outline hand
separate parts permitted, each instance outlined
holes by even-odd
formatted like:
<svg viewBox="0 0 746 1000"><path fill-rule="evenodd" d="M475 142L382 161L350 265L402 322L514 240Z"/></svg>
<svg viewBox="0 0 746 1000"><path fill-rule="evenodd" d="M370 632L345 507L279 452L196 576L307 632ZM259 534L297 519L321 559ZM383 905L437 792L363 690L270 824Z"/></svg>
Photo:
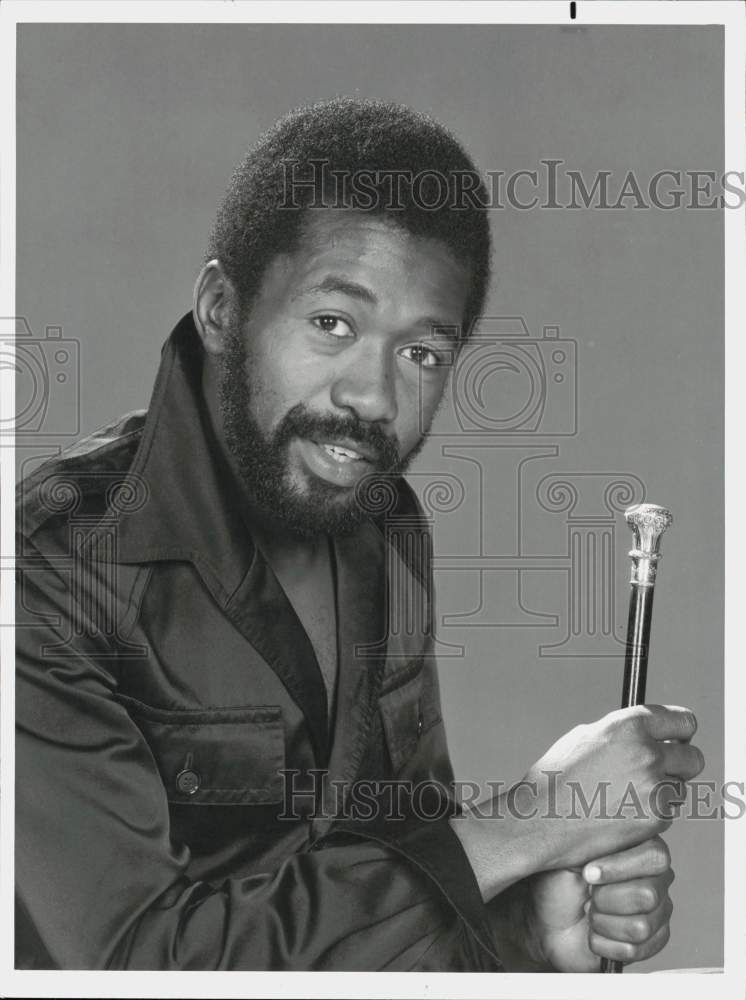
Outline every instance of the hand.
<svg viewBox="0 0 746 1000"><path fill-rule="evenodd" d="M582 872L566 870L538 874L530 880L533 908L533 931L540 950L553 969L562 972L598 972L601 957L629 963L650 958L664 947L670 936L669 922L672 910L668 889L674 878L668 849L659 836L630 849L601 858L585 866ZM598 869L598 878L591 878L594 868Z"/></svg>
<svg viewBox="0 0 746 1000"><path fill-rule="evenodd" d="M469 860L484 900L491 900L512 885L538 872L578 869L595 858L618 853L650 839L667 829L684 794L684 783L699 774L704 766L703 754L689 742L696 731L696 718L688 709L669 706L643 705L612 712L592 724L578 726L557 741L514 788L449 820Z"/></svg>
<svg viewBox="0 0 746 1000"><path fill-rule="evenodd" d="M689 743L697 728L694 714L684 708L655 705L642 705L610 713L594 723L576 727L556 742L532 768L514 792L514 803L526 814L523 804L534 795L546 853L545 869L573 869L601 855L612 854L656 836L670 826L676 803L683 797L683 783L697 776L705 765L701 751Z"/></svg>

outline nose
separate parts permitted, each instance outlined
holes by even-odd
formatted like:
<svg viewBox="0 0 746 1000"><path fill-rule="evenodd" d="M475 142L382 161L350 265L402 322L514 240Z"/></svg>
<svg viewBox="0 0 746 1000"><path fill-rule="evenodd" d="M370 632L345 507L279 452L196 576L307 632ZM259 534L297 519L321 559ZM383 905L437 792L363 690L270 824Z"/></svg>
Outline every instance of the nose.
<svg viewBox="0 0 746 1000"><path fill-rule="evenodd" d="M382 345L371 347L363 353L355 352L356 357L350 357L342 370L337 373L331 388L331 399L335 406L353 411L363 421L371 423L392 423L398 414L395 379L394 361Z"/></svg>

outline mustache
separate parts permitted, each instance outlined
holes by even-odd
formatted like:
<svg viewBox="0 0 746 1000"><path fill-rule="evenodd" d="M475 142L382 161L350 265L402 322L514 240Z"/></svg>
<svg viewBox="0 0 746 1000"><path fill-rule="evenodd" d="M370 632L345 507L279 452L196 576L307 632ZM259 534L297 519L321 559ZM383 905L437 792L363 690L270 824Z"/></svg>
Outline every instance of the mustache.
<svg viewBox="0 0 746 1000"><path fill-rule="evenodd" d="M274 434L276 446L286 445L294 437L312 438L345 438L373 453L377 471L390 471L396 468L400 462L400 448L396 435L387 435L379 425L366 423L354 415L317 414L299 402L283 418Z"/></svg>

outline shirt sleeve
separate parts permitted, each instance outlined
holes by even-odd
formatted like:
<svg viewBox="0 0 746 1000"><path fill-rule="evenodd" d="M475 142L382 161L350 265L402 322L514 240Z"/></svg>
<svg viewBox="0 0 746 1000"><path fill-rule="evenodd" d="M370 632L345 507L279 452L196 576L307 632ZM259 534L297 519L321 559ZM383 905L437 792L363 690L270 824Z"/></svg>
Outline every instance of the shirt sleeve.
<svg viewBox="0 0 746 1000"><path fill-rule="evenodd" d="M466 858L446 819L424 824L411 817L403 823L337 826L323 840L285 859L276 869L245 877L229 877L218 883L188 879L189 850L171 840L167 796L147 742L115 695L116 681L108 666L102 637L81 639L75 656L59 656L70 615L70 587L51 568L20 575L18 589L24 605L34 609L33 623L19 624L16 696L16 942L18 966L93 969L445 970L500 971L500 963L492 948L486 913Z"/></svg>

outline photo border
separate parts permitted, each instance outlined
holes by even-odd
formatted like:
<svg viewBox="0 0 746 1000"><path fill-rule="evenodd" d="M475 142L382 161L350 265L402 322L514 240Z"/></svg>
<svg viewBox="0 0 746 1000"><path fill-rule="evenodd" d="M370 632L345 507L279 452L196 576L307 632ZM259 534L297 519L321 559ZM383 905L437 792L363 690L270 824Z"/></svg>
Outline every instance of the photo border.
<svg viewBox="0 0 746 1000"><path fill-rule="evenodd" d="M607 977L602 986L592 976L572 974L505 974L498 977L472 973L138 972L14 970L13 965L14 715L14 629L0 627L0 656L3 664L0 715L0 835L0 993L5 996L116 997L163 996L239 997L252 994L270 997L483 997L595 999L601 990L605 997L659 998L674 989L678 1000L699 997L704 989L711 999L743 1000L746 984L746 831L743 818L725 823L724 971L704 984L697 973L676 973ZM744 134L744 5L738 0L627 3L577 0L575 20L570 19L570 2L504 2L367 2L289 2L133 0L58 2L51 0L5 0L0 7L0 64L4 78L2 97L3 149L0 163L1 197L0 297L3 317L15 316L15 173L16 25L32 23L302 23L393 24L397 23L567 25L724 25L724 66L725 170L743 170L746 157ZM746 527L743 514L742 461L745 393L739 380L746 369L746 290L745 205L724 212L725 266L725 773L743 779L746 774L743 708L746 691L739 629L743 618L743 568L746 563ZM2 503L0 510L0 552L4 571L14 568L14 448L1 447ZM0 420L13 419L15 396L13 370L0 371ZM13 573L3 572L0 591L2 622L13 621Z"/></svg>

